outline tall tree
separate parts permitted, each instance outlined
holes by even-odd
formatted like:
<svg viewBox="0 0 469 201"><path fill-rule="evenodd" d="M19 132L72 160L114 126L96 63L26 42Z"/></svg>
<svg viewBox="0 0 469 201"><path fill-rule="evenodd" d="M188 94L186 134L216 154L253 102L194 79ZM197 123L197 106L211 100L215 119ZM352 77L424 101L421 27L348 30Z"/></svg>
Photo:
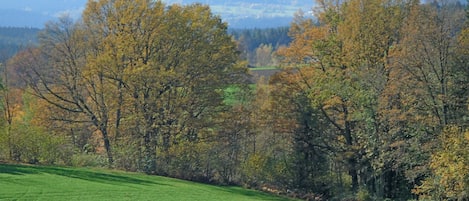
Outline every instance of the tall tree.
<svg viewBox="0 0 469 201"><path fill-rule="evenodd" d="M415 3L409 11L409 16L401 30L402 36L401 40L395 45L390 53L393 63L389 65L390 79L387 101L395 102L387 116L391 118L388 125L395 125L388 128L395 141L392 146L395 151L390 156L394 156L397 166L406 167L405 175L411 183L419 183L426 175L430 175L429 163L431 155L438 146L438 137L447 126L454 124L463 125L466 108L464 103L467 98L462 91L467 82L466 65L459 63L465 60L460 57L458 41L458 36L464 21L464 12L463 8L447 1L435 1L434 3L422 5Z"/></svg>
<svg viewBox="0 0 469 201"><path fill-rule="evenodd" d="M197 140L199 129L208 127L206 122L222 103L222 88L236 79L238 74L244 71L237 63L236 47L231 38L227 33L226 26L219 18L212 15L208 7L198 4L186 6L173 5L167 8L159 1L113 1L103 0L89 3L84 15L84 23L90 30L95 39L94 69L104 73L103 77L115 83L117 93L117 108L122 108L122 103L131 106L128 111L136 130L135 136L139 136L142 140L143 157L142 162L146 173L156 173L157 151L160 147L163 155L179 140ZM118 121L121 112L116 112L116 126ZM170 157L160 161L169 163Z"/></svg>
<svg viewBox="0 0 469 201"><path fill-rule="evenodd" d="M456 36L461 29L465 18L463 9L453 4L448 4L442 1L438 3L425 5L414 5L411 11L408 21L402 31L404 35L402 40L397 45L394 58L396 67L401 69L407 73L416 83L423 87L420 94L421 108L418 110L431 112L425 115L433 118L433 123L438 126L437 130L441 131L443 127L449 124L458 122L459 115L455 110L455 105L452 101L458 99L452 93L453 83L462 69L457 67L457 54L458 44Z"/></svg>
<svg viewBox="0 0 469 201"><path fill-rule="evenodd" d="M87 119L59 119L57 120L72 122L91 122L101 134L109 164L113 164L113 158L109 133L109 115L112 109L108 107L108 98L105 93L110 91L106 89L104 77L102 73L93 73L87 70L87 64L86 55L88 50L83 42L85 37L83 30L78 23L74 23L69 17L62 17L56 22L51 22L47 24L45 30L39 35L40 41L40 54L35 56L35 63L28 67L25 73L24 77L36 96L44 100L50 104L62 110L77 114L84 114Z"/></svg>
<svg viewBox="0 0 469 201"><path fill-rule="evenodd" d="M83 23L87 30L86 34L90 36L89 45L92 48L88 55L88 70L90 74L98 74L104 85L112 88L107 92L114 92L116 93L107 93L111 101L106 104L114 108L113 114L108 113L114 117L107 116L108 119L114 119L113 124L115 132L115 137L118 141L121 136L121 120L124 115L130 115L130 109L124 112L124 103L128 107L133 107L127 99L138 96L132 87L137 87L130 84L134 81L144 80L149 76L157 76L148 71L145 77L140 73L134 71L133 69L148 65L150 59L156 50L153 43L165 33L158 29L163 20L163 9L164 5L160 2L153 3L149 1L102 1L89 1L83 15ZM146 151L151 152L148 138L146 142ZM140 124L135 124L136 136L138 133ZM145 83L140 82L144 87Z"/></svg>
<svg viewBox="0 0 469 201"><path fill-rule="evenodd" d="M307 94L309 104L319 112L333 130L324 130L324 134L335 136L335 141L325 142L334 146L337 156L336 160L341 161L347 169L351 179L352 190L357 191L360 186L367 187L372 191L378 191L374 188L376 184L376 168L381 168L373 158L379 158L381 137L387 135L380 130L379 103L388 80L388 72L385 68L388 64L388 55L393 43L398 41L400 25L404 17L403 12L407 5L408 1L374 1L360 0L338 1L333 0L327 1L319 1L315 12L319 20L314 23L310 20L297 17L292 25L290 34L294 40L288 49L279 51L285 65L295 67L300 78L298 83Z"/></svg>

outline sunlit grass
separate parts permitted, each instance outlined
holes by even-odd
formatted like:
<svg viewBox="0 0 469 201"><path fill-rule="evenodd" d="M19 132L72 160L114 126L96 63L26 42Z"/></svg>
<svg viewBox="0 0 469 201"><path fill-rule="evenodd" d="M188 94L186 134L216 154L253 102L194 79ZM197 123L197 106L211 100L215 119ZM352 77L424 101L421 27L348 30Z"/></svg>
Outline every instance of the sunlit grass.
<svg viewBox="0 0 469 201"><path fill-rule="evenodd" d="M138 173L132 173L116 171L76 168L43 167L35 166L13 165L4 165L0 164L0 200L64 200L68 201L75 200L173 200L181 201L206 200L285 200L285 198L277 197L260 192L245 189L238 187L223 187L203 184L169 178L156 176L150 176Z"/></svg>
<svg viewBox="0 0 469 201"><path fill-rule="evenodd" d="M261 70L275 70L280 68L277 66L258 66L260 67L248 68L252 71Z"/></svg>

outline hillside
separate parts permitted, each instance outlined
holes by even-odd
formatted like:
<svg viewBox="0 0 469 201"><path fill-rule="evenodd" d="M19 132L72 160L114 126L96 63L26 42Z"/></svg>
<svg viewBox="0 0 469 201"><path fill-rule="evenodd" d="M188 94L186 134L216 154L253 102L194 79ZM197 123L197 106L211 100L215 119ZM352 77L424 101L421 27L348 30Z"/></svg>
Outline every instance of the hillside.
<svg viewBox="0 0 469 201"><path fill-rule="evenodd" d="M196 183L169 178L117 171L101 170L94 170L79 168L42 167L36 166L10 165L0 164L0 200L115 200L163 200L167 201L174 200L189 200L193 201L200 200L208 201L213 200L267 200L278 201L286 199L251 190L247 190L237 187L222 187Z"/></svg>
<svg viewBox="0 0 469 201"><path fill-rule="evenodd" d="M0 27L0 61L6 60L8 58L14 55L18 51L22 48L32 45L37 44L37 34L40 30L36 28L29 28L7 27Z"/></svg>

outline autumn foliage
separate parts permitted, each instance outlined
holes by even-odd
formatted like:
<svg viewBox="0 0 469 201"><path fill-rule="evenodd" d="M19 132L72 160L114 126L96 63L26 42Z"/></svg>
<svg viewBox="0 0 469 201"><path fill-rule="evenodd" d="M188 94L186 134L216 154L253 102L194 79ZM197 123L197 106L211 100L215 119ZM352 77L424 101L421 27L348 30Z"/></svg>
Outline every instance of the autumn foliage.
<svg viewBox="0 0 469 201"><path fill-rule="evenodd" d="M3 64L2 119L3 130L0 135L0 160L47 164L83 166L103 166L220 184L235 184L292 197L313 200L406 200L410 199L447 200L467 200L469 196L469 153L468 149L469 87L469 30L465 5L458 2L437 0L425 4L415 0L317 0L313 19L298 11L288 32L292 42L274 53L271 45L265 44L256 49L258 65L279 64L281 70L271 77L261 78L254 85L238 49L240 45L227 33L227 25L206 6L201 4L181 5L167 5L160 1L142 0L90 0L79 22L66 17L47 24L39 36L39 46L26 49Z"/></svg>

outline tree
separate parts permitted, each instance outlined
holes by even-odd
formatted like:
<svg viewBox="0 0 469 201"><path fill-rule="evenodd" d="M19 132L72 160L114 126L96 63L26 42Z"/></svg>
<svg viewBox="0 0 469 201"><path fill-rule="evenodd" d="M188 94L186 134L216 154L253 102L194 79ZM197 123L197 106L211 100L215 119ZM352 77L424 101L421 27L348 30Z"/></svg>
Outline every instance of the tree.
<svg viewBox="0 0 469 201"><path fill-rule="evenodd" d="M329 198L333 192L331 182L334 182L332 178L327 176L329 169L329 162L333 156L330 153L335 151L332 144L334 140L324 133L330 132L331 127L327 124L327 120L322 116L321 111L311 105L301 83L304 77L292 70L276 74L270 79L271 91L271 103L270 112L278 115L270 117L272 131L277 139L283 141L283 145L277 145L279 150L284 149L286 157L289 162L286 166L289 178L287 183L288 187L300 190L300 193L311 193L311 190L316 193ZM280 155L278 159L282 160L284 156Z"/></svg>
<svg viewBox="0 0 469 201"><path fill-rule="evenodd" d="M431 22L425 22L422 28L421 38L416 43L421 47L429 49L420 54L422 60L417 60L418 66L413 63L412 70L406 70L412 73L410 77L424 86L424 95L430 96L429 111L435 122L439 123L437 128L441 131L436 133L438 141L427 142L431 151L427 150L429 157L426 174L429 175L412 191L422 199L457 200L468 200L468 173L467 166L468 157L466 145L468 139L467 124L467 91L468 81L466 52L467 48L467 21L463 24L464 12L460 4L435 1L431 6L419 8L416 12L422 15L431 15L435 20ZM431 34L425 34L429 27L438 30ZM440 56L435 58L435 54Z"/></svg>
<svg viewBox="0 0 469 201"><path fill-rule="evenodd" d="M273 53L273 49L272 45L261 44L256 50L255 52L256 54L256 65L259 66L266 66L273 65L274 63L272 55Z"/></svg>
<svg viewBox="0 0 469 201"><path fill-rule="evenodd" d="M408 5L408 1L379 1L352 0L348 1L318 1L318 6L315 11L318 18L316 22L297 16L291 27L290 34L294 40L289 47L278 51L282 58L285 66L295 68L299 78L296 82L308 99L308 104L322 116L315 121L326 120L318 125L328 125L326 129L319 131L335 140L324 142L333 149L336 161L341 162L346 169L351 179L351 189L356 192L361 186L384 197L382 183L379 179L386 172L376 158L381 158L381 151L380 143L387 134L380 128L384 123L380 116L381 111L379 106L387 84L389 74L387 70L389 52L393 44L399 40L400 25L405 15L405 10ZM392 161L385 161L387 166Z"/></svg>
<svg viewBox="0 0 469 201"><path fill-rule="evenodd" d="M114 117L110 112L108 115L109 120L113 120L114 136L118 141L121 137L121 119L126 115L131 115L131 109L124 110L124 105L130 108L134 106L128 99L137 96L132 92L130 82L140 79L141 74L134 73L132 69L141 65L147 65L155 49L152 43L160 36L156 35L161 31L157 29L162 21L163 6L160 2L152 3L149 1L89 1L83 15L83 23L87 30L86 34L90 36L91 40L89 46L93 48L89 53L89 74L100 74L100 79L105 86L110 88L102 88L101 93L106 89L112 89L108 92L116 92L106 94L109 98L108 106L113 106L113 111ZM138 131L140 124L135 125L135 136L139 135Z"/></svg>
<svg viewBox="0 0 469 201"><path fill-rule="evenodd" d="M246 70L237 65L236 46L227 33L226 26L219 18L212 15L208 7L198 4L186 6L173 5L167 8L161 2L145 1L107 1L89 2L84 17L84 23L92 32L95 37L96 53L93 57L95 65L94 69L103 69L104 77L117 85L118 103L116 108L123 108L122 104L130 106L127 113L135 129L135 135L142 140L142 162L144 171L148 173L155 173L159 170L162 174L168 171L163 164L169 164L171 159L167 156L171 146L176 145L181 141L198 141L199 133L210 126L210 117L215 114L222 104L222 89L237 79L239 74L244 74ZM158 170L156 165L158 160L163 163ZM161 159L157 158L157 151L161 151Z"/></svg>
<svg viewBox="0 0 469 201"><path fill-rule="evenodd" d="M39 35L40 41L40 45L39 54L34 55L34 62L25 68L24 78L35 96L62 110L72 113L85 115L86 119L63 119L58 116L57 120L69 122L91 122L101 134L106 152L109 164L113 164L113 158L109 136L109 115L111 111L107 104L109 100L105 93L110 91L106 88L102 72L95 74L87 70L88 64L86 58L88 51L87 46L83 43L85 35L80 25L75 23L67 16L60 18L58 22L52 22L46 25L45 30Z"/></svg>
<svg viewBox="0 0 469 201"><path fill-rule="evenodd" d="M387 117L389 123L385 126L396 143L389 143L395 152L387 155L393 157L399 167L405 167L406 178L412 183L418 184L425 176L430 174L429 164L431 155L438 145L438 137L448 125L463 125L466 108L461 103L467 100L461 87L465 86L465 66L458 64L460 60L458 50L460 50L457 39L464 20L464 13L461 7L446 1L440 2L422 5L415 3L410 7L408 20L401 30L402 37L390 52L392 62L389 66L390 78L386 101L393 102L389 107Z"/></svg>
<svg viewBox="0 0 469 201"><path fill-rule="evenodd" d="M461 115L456 112L458 107L452 101L458 99L452 91L452 85L462 69L457 67L457 37L455 37L461 29L464 21L464 11L453 4L441 2L441 5L413 5L408 22L402 31L404 33L402 41L397 45L394 58L399 61L395 63L396 67L405 70L414 81L422 87L421 95L422 107L425 105L429 107L419 109L430 112L427 116L432 116L433 120L438 126L437 130L441 130L448 124L460 122L458 119Z"/></svg>
<svg viewBox="0 0 469 201"><path fill-rule="evenodd" d="M469 152L466 145L469 143L469 131L453 126L451 126L446 128L442 135L440 136L441 144L437 150L431 155L430 167L432 175L424 180L414 191L414 193L419 194L421 199L438 200L466 200L469 196L467 193L469 189Z"/></svg>

